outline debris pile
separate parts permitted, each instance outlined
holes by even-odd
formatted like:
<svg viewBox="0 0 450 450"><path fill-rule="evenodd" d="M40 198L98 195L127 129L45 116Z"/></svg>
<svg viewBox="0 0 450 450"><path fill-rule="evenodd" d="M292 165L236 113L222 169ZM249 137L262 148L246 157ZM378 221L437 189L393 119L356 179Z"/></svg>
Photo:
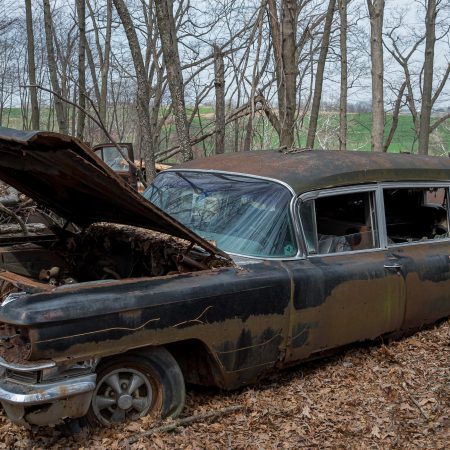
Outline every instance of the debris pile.
<svg viewBox="0 0 450 450"><path fill-rule="evenodd" d="M15 189L5 184L0 182L0 235L8 235L18 233L26 234L30 232L37 232L44 231L46 228L44 224L40 223L32 223L36 212L36 205L32 200L21 194Z"/></svg>

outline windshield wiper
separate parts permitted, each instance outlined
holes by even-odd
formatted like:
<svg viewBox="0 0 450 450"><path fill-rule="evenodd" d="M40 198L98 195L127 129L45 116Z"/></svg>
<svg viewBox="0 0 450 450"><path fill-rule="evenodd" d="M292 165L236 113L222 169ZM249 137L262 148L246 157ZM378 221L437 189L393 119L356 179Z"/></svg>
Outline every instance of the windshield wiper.
<svg viewBox="0 0 450 450"><path fill-rule="evenodd" d="M174 173L188 183L193 189L195 194L199 194L202 193L206 195L204 196L208 196L207 192L206 191L198 186L190 180L180 172L175 171Z"/></svg>

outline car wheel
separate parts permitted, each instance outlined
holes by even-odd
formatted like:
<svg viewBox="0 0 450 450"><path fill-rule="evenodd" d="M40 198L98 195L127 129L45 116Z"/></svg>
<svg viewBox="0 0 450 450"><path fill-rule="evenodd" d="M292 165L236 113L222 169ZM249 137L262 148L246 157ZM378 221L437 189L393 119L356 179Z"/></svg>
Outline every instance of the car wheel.
<svg viewBox="0 0 450 450"><path fill-rule="evenodd" d="M151 414L156 418L173 417L178 416L184 407L185 395L185 388L182 373L176 361L168 351L162 348L158 348L147 352L126 355L109 360L99 366L97 370L97 383L87 415L90 425L107 427L114 424L136 419Z"/></svg>

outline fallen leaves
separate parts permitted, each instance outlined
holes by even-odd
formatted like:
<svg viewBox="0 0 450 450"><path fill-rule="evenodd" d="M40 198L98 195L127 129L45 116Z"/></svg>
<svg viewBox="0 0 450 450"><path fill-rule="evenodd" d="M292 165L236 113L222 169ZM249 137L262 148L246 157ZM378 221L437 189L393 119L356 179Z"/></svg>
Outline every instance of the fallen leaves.
<svg viewBox="0 0 450 450"><path fill-rule="evenodd" d="M99 430L78 436L64 437L55 430L43 429L34 434L11 424L0 414L0 448L103 448L113 450L121 448L140 449L264 449L269 448L294 449L307 447L330 448L447 448L450 438L450 321L446 321L434 328L385 346L359 346L331 358L299 366L295 369L282 371L257 385L232 393L189 387L184 417L202 414L240 404L246 409L228 415L180 426L173 431L153 434L129 445L125 444L126 439L155 427L169 425L171 421L156 423L149 417L107 430Z"/></svg>

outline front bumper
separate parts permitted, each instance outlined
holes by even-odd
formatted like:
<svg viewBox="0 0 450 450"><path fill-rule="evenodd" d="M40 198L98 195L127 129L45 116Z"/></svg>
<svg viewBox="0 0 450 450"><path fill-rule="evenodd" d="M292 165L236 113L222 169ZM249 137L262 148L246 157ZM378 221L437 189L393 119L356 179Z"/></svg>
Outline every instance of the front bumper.
<svg viewBox="0 0 450 450"><path fill-rule="evenodd" d="M91 373L69 377L43 383L33 383L21 381L7 376L6 366L11 366L0 359L0 370L3 369L3 373L0 377L0 401L9 419L15 423L23 425L27 424L43 426L56 424L66 418L75 418L84 416L88 410L96 384L96 373ZM26 367L30 371L30 365L14 365L15 369L24 372ZM37 365L32 368L37 369L41 366Z"/></svg>

